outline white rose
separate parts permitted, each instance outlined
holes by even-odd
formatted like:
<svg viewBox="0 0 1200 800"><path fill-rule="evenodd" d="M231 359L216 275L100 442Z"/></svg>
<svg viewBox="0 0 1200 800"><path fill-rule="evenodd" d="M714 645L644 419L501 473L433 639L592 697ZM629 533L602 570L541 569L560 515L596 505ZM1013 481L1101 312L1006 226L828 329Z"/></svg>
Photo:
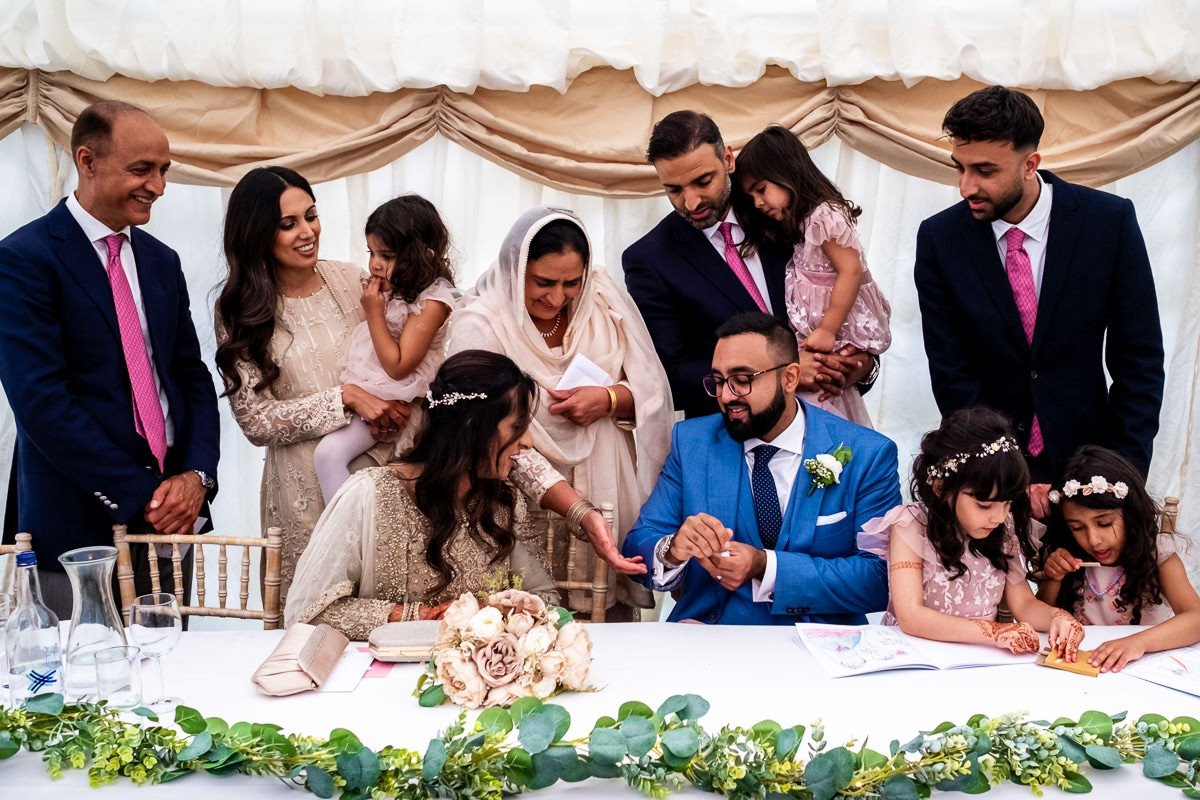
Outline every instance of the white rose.
<svg viewBox="0 0 1200 800"><path fill-rule="evenodd" d="M523 659L533 655L539 655L547 651L554 643L557 633L555 629L547 625L537 625L528 632L521 641L520 649Z"/></svg>
<svg viewBox="0 0 1200 800"><path fill-rule="evenodd" d="M1093 493L1104 493L1108 488L1108 481L1102 476L1092 476L1089 483Z"/></svg>
<svg viewBox="0 0 1200 800"><path fill-rule="evenodd" d="M589 635L584 625L573 622L567 624L560 630L556 643L556 651L562 654L564 662L559 680L565 688L572 690L581 690L585 688L590 666L592 647Z"/></svg>
<svg viewBox="0 0 1200 800"><path fill-rule="evenodd" d="M816 455L816 459L819 464L829 470L833 477L833 482L838 484L843 465L833 455L826 453Z"/></svg>
<svg viewBox="0 0 1200 800"><path fill-rule="evenodd" d="M467 593L462 593L447 609L443 616L443 623L448 626L460 631L464 630L469 622L480 609L479 604L474 595Z"/></svg>
<svg viewBox="0 0 1200 800"><path fill-rule="evenodd" d="M505 624L506 630L519 638L528 633L535 626L535 619L528 613L515 611L510 613Z"/></svg>
<svg viewBox="0 0 1200 800"><path fill-rule="evenodd" d="M1118 481L1113 486L1113 495L1119 500L1124 500L1128 493L1128 486L1123 482Z"/></svg>
<svg viewBox="0 0 1200 800"><path fill-rule="evenodd" d="M1064 483L1062 493L1067 497L1073 497L1079 492L1081 485L1079 481L1075 480L1070 480Z"/></svg>
<svg viewBox="0 0 1200 800"><path fill-rule="evenodd" d="M490 639L498 633L503 630L503 619L500 610L492 607L485 607L473 615L467 624L467 633L474 638L486 640Z"/></svg>

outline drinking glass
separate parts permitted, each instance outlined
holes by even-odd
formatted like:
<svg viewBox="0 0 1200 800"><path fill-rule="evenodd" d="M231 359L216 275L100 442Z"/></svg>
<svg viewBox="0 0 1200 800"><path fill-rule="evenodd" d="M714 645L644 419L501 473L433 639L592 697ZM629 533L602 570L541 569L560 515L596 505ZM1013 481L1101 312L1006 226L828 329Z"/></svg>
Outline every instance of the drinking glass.
<svg viewBox="0 0 1200 800"><path fill-rule="evenodd" d="M156 709L170 708L180 702L178 698L165 696L165 691L161 661L162 656L172 651L179 639L182 629L181 614L174 595L167 593L152 593L138 596L130 606L130 638L148 658L157 677L156 681L148 679L143 682L145 704Z"/></svg>
<svg viewBox="0 0 1200 800"><path fill-rule="evenodd" d="M0 706L8 699L9 674L7 662L6 639L6 623L15 605L13 598L0 590Z"/></svg>
<svg viewBox="0 0 1200 800"><path fill-rule="evenodd" d="M140 648L135 646L123 645L101 649L93 653L96 673L96 686L98 699L107 701L109 707L124 709L135 708L141 704L142 689L140 677Z"/></svg>

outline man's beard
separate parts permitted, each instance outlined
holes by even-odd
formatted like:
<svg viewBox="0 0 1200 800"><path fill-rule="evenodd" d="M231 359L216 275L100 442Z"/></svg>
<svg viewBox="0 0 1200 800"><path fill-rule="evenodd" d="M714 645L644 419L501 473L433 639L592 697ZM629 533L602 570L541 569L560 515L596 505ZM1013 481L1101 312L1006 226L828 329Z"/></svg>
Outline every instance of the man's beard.
<svg viewBox="0 0 1200 800"><path fill-rule="evenodd" d="M992 205L990 212L984 217L975 217L982 221L991 222L1002 218L1012 210L1023 198L1023 189L1019 183L1009 192L995 199L989 199ZM967 201L973 199L969 197Z"/></svg>
<svg viewBox="0 0 1200 800"><path fill-rule="evenodd" d="M749 407L741 400L726 405L722 412L726 429L731 438L741 443L753 438L761 438L779 422L786 408L786 397L781 387L777 381L775 396L770 404L760 412L749 412ZM745 421L734 421L729 418L727 410L731 407L745 407L749 413Z"/></svg>
<svg viewBox="0 0 1200 800"><path fill-rule="evenodd" d="M725 179L725 188L715 204L710 207L711 213L702 221L693 220L686 208L675 207L675 211L691 225L699 230L707 229L723 219L727 214L731 205L732 187L730 175L726 172Z"/></svg>

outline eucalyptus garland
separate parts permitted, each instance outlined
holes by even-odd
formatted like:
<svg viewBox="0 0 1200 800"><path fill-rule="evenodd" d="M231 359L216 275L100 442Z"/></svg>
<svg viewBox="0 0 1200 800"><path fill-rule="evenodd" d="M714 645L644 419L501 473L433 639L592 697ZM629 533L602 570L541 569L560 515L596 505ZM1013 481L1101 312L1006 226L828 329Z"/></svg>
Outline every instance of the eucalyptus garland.
<svg viewBox="0 0 1200 800"><path fill-rule="evenodd" d="M945 723L880 752L853 743L829 748L822 725L784 727L773 721L709 732L698 723L710 705L697 695L674 695L655 710L638 701L622 704L614 717L601 717L583 739L566 739L572 721L565 708L529 697L508 708L490 708L468 723L466 713L422 751L389 747L373 752L347 729L335 729L325 738L283 733L277 724L229 723L187 707L177 707L173 727L165 726L146 708L124 716L100 703L65 704L60 694L32 697L22 708L0 709L0 761L24 749L40 753L52 778L68 769L85 769L94 788L126 779L136 784L160 783L198 772L271 776L296 784L322 798L453 798L498 800L504 796L548 787L559 781L620 780L649 797L660 798L688 785L732 798L796 798L875 797L898 800L929 797L934 790L980 793L1009 780L1039 793L1048 786L1086 793L1093 787L1084 772L1140 763L1143 774L1200 799L1200 720L1147 714L1135 720L1090 710L1076 720L1032 721L1017 713L992 718L976 715L962 724Z"/></svg>

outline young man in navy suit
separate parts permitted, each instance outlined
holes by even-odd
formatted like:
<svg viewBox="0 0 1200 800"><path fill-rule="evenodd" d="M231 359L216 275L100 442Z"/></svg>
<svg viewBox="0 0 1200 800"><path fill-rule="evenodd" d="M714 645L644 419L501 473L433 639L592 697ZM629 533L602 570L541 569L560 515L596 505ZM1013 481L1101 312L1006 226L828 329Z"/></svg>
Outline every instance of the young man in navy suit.
<svg viewBox="0 0 1200 800"><path fill-rule="evenodd" d="M219 439L217 399L211 374L202 361L178 254L138 227L149 222L152 204L163 194L171 156L166 136L148 113L125 103L106 101L87 107L72 130L71 149L78 175L78 188L46 215L17 230L0 243L0 377L17 423L18 529L33 534L46 602L60 614L70 613L71 591L56 556L73 548L111 543L114 522L166 534L192 533L216 487ZM159 566L168 588L171 572L168 561ZM148 573L145 556L135 559L135 567Z"/></svg>
<svg viewBox="0 0 1200 800"><path fill-rule="evenodd" d="M655 487L621 548L627 557L640 556L650 569L644 581L653 589L672 592L677 602L669 620L722 624L790 624L797 621L862 624L866 613L884 609L889 595L885 562L857 548L857 534L868 520L881 516L900 503L896 444L882 435L800 401L795 395L801 376L795 335L779 319L756 311L734 316L716 331L718 339L703 385L720 406L721 413L678 423L672 431L672 447ZM852 453L834 482L817 482L804 463L842 446Z"/></svg>
<svg viewBox="0 0 1200 800"><path fill-rule="evenodd" d="M700 380L708 372L718 326L737 313L756 311L772 314L785 322L784 273L792 249L765 241L752 256L729 256L729 250L742 242L744 234L731 203L735 164L732 148L725 145L713 119L696 111L672 112L653 127L646 158L652 163L675 211L624 252L622 260L628 289L646 323L669 380L676 407L690 417L716 413L718 404L702 390ZM801 383L807 389L823 389L836 394L843 385L858 383L864 391L873 381L878 361L852 347L835 354L800 354Z"/></svg>
<svg viewBox="0 0 1200 800"><path fill-rule="evenodd" d="M1036 516L1046 516L1048 487L1073 451L1083 444L1101 444L1120 452L1145 472L1149 468L1164 386L1162 337L1152 271L1131 201L1067 182L1038 167L1043 118L1030 97L995 85L972 93L952 106L942 124L950 140L963 201L923 222L918 232L915 275L933 391L942 414L977 405L990 406L1012 417L1029 458L1034 481L1030 494Z"/></svg>

